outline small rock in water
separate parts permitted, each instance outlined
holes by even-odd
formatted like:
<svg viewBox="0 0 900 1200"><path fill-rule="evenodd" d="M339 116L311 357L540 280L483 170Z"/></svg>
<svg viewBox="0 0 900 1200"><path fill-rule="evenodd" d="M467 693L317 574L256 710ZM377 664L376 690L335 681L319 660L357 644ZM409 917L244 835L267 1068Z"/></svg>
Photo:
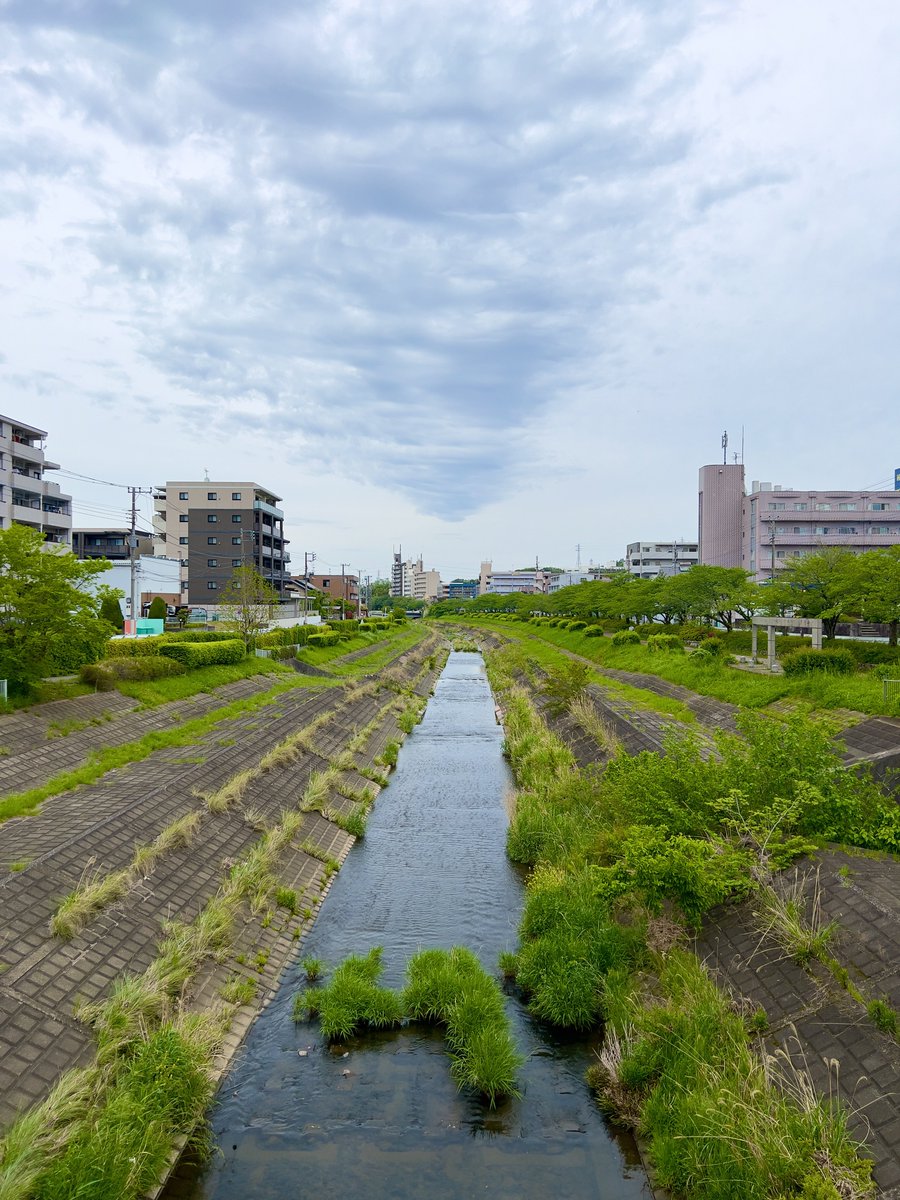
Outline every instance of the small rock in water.
<svg viewBox="0 0 900 1200"><path fill-rule="evenodd" d="M303 1057L307 1056L308 1054L308 1050L298 1050L298 1056Z"/></svg>

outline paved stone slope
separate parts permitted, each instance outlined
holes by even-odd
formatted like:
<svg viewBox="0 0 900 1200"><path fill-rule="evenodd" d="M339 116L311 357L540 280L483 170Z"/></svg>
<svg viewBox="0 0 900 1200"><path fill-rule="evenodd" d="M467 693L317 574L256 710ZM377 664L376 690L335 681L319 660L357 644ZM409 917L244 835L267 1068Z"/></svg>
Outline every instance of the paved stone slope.
<svg viewBox="0 0 900 1200"><path fill-rule="evenodd" d="M288 691L257 711L222 723L192 746L160 751L142 762L109 773L99 782L47 800L38 814L0 824L0 861L25 868L0 871L0 1128L43 1097L64 1070L93 1058L93 1039L73 1013L78 1001L104 998L117 976L147 969L168 921L191 921L220 886L227 872L285 808L296 806L313 772L325 769L359 731L372 727L364 747L353 755L362 770L370 770L387 740L400 740L397 697L390 689L349 684L342 688ZM258 999L240 1009L222 1066L272 988L317 909L329 873L318 855L342 861L354 839L321 813L311 812L278 865L279 884L298 891L297 913L279 909L267 923L247 908L230 960L205 967L186 999L199 1009L216 1001L222 984L243 974L260 984ZM131 864L136 844L148 844L173 821L190 812L201 813L201 826L191 845L166 852L149 875L136 881L123 899L100 912L69 942L50 935L49 922L60 901L86 877L102 876ZM314 720L314 727L295 754L251 779L238 803L224 813L208 812L202 799ZM428 645L402 656L392 670L405 680L417 680ZM342 787L378 790L359 774L344 772ZM329 802L331 809L349 814L355 803L334 792ZM436 671L432 668L418 682L431 688ZM315 857L301 849L305 842L317 848Z"/></svg>
<svg viewBox="0 0 900 1200"><path fill-rule="evenodd" d="M15 754L0 759L0 797L43 785L60 773L71 770L83 763L92 751L137 740L149 733L173 728L185 722L202 716L227 704L271 689L278 679L270 675L257 675L240 680L208 693L146 709L113 709L113 719L94 718L98 723L62 736L49 736L39 728L49 723L41 710L51 706L41 706L35 710L38 727L33 734L32 743Z"/></svg>
<svg viewBox="0 0 900 1200"><path fill-rule="evenodd" d="M847 1107L853 1134L865 1143L874 1163L874 1178L883 1196L900 1197L900 1047L894 1038L878 1030L860 1004L817 962L807 971L787 955L770 937L762 935L749 903L714 914L695 944L698 953L726 988L738 998L765 1009L771 1028L766 1049L788 1054L796 1069L807 1073L821 1095L838 1094ZM839 930L832 952L866 1000L883 999L900 1009L900 862L891 857L872 858L836 850L821 854L814 863L801 863L785 874L785 883L804 875L810 899L817 886L825 921L837 920Z"/></svg>

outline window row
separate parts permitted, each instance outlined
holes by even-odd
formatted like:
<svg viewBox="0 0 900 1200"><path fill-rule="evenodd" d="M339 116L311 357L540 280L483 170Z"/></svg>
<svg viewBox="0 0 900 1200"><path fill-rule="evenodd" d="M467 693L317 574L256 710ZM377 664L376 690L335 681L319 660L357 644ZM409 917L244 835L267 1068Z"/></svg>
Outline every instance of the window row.
<svg viewBox="0 0 900 1200"><path fill-rule="evenodd" d="M242 497L242 492L232 492L231 497L232 501L241 501ZM189 492L183 491L179 493L179 500L184 501L189 500ZM207 500L218 500L218 492L207 492Z"/></svg>
<svg viewBox="0 0 900 1200"><path fill-rule="evenodd" d="M835 505L825 502L817 502L811 506L805 502L794 502L791 510L798 512L811 510L816 511L859 511L859 505L855 502L842 502ZM891 502L870 502L864 505L865 511L889 511L892 507ZM768 502L767 511L787 511L786 502ZM895 507L900 510L900 502Z"/></svg>

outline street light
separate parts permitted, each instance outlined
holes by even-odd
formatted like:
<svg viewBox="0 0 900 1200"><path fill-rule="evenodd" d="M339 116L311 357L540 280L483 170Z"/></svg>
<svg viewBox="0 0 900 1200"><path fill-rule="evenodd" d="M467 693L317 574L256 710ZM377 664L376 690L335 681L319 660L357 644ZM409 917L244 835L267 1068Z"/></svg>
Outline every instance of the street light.
<svg viewBox="0 0 900 1200"><path fill-rule="evenodd" d="M304 599L303 624L307 624L308 602L309 576L309 566L315 562L317 557L315 552L304 551Z"/></svg>

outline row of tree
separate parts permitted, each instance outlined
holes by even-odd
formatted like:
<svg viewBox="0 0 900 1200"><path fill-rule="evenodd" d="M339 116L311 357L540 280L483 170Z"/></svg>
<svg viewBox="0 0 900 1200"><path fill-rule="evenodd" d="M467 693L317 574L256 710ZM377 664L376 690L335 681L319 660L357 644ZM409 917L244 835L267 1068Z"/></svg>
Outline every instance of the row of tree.
<svg viewBox="0 0 900 1200"><path fill-rule="evenodd" d="M431 615L486 612L566 615L587 621L614 620L635 623L657 620L666 624L692 622L715 623L730 631L736 618L747 620L755 614L780 615L789 614L822 618L825 636L833 639L838 620L851 618L889 624L892 644L896 644L900 609L900 546L858 553L842 548L828 548L788 561L773 583L755 584L744 569L697 565L680 575L644 580L623 572L606 581L581 583L548 595L484 595L470 601L444 600L430 607Z"/></svg>

